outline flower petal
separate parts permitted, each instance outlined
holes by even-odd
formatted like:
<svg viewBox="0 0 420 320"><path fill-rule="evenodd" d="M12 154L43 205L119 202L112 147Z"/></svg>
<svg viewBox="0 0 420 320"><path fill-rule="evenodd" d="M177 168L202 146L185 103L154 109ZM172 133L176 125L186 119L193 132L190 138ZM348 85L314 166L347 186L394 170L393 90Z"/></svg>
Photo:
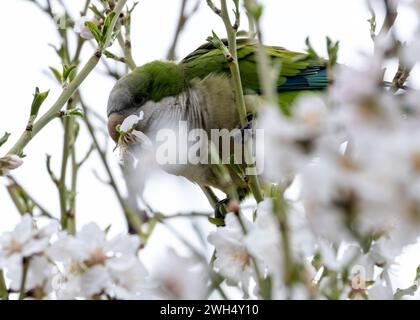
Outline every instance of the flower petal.
<svg viewBox="0 0 420 320"><path fill-rule="evenodd" d="M120 127L120 131L125 132L127 132L133 129L133 128L139 121L140 120L138 116L136 115L131 115L127 117L126 117Z"/></svg>

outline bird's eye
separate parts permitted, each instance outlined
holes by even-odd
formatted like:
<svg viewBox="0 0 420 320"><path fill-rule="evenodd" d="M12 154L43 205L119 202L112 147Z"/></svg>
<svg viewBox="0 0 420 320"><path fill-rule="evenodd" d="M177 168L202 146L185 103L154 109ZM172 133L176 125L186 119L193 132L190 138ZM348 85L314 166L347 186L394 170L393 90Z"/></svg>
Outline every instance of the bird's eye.
<svg viewBox="0 0 420 320"><path fill-rule="evenodd" d="M145 100L143 96L137 95L138 96L134 96L133 101L133 103L137 106L139 106L143 104Z"/></svg>

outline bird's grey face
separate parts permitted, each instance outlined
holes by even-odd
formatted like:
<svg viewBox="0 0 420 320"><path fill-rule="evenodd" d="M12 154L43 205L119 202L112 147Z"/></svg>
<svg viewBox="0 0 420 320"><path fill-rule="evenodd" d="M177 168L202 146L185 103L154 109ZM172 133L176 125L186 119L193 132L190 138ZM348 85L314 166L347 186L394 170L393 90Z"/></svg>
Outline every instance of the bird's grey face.
<svg viewBox="0 0 420 320"><path fill-rule="evenodd" d="M143 123L147 123L147 119L151 116L153 109L148 100L147 87L148 77L140 74L133 74L133 73L125 76L118 80L111 92L108 101L107 111L108 121L108 131L113 140L117 142L120 134L116 131L116 127L122 123L126 117L133 114L138 115L142 110L144 113L144 119Z"/></svg>
<svg viewBox="0 0 420 320"><path fill-rule="evenodd" d="M125 118L131 115L138 115L142 111L144 116L136 128L146 134L153 133L163 127L173 126L171 122L180 117L180 105L177 97L181 94L181 88L179 84L183 83L177 66L170 64L158 62L151 63L137 68L132 72L119 79L112 90L109 97L107 109L108 121L108 131L113 140L117 142L120 134L116 131L116 127L123 122ZM173 81L175 71L175 81ZM176 79L176 74L180 77ZM160 80L156 82L156 77ZM169 78L164 78L168 75Z"/></svg>

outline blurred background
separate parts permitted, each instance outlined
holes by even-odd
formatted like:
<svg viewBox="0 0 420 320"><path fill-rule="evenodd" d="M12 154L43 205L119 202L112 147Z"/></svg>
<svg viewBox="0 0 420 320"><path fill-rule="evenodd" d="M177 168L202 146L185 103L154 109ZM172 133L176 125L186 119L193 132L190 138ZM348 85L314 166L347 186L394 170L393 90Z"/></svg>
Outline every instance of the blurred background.
<svg viewBox="0 0 420 320"><path fill-rule="evenodd" d="M50 94L40 111L46 110L62 91L47 67L60 68L60 62L53 49L49 44L58 45L57 25L30 0L15 0L2 3L2 18L0 22L3 44L0 51L0 93L1 97L0 118L0 135L5 131L12 133L8 143L1 149L3 153L15 142L26 125L35 86L39 86L42 91L50 90ZM372 52L372 46L367 19L371 17L364 0L295 0L291 1L263 0L264 10L262 21L263 34L266 44L282 46L292 50L301 51L305 49L305 38L309 36L315 49L325 56L325 36L340 41L339 63L355 66L360 64L362 55ZM165 59L173 39L182 0L140 0L132 19L132 43L134 59L138 65L157 59ZM31 195L51 212L59 216L58 193L46 171L46 154L52 155L51 166L57 173L60 167L63 133L62 124L57 120L49 124L25 149L25 164L12 174L26 188ZM103 229L112 224L110 234L125 232L125 220L113 191L97 177L107 177L95 151L81 169L78 183L76 217L78 228L91 221L96 221ZM147 180L144 198L154 209L168 215L182 212L212 210L200 189L183 178L168 175L164 173L155 173ZM188 5L191 9L200 1L200 5L194 15L189 19L176 48L177 57L182 58L204 42L214 29L219 36L224 36L224 27L219 19L207 6L205 0L189 0ZM108 94L116 81L107 75L102 64L82 85L82 94L89 107L105 119ZM164 228L158 227L142 255L142 260L151 270L169 246L181 253L185 250L182 243ZM20 218L5 188L7 180L1 177L0 200L0 232L12 229ZM403 287L411 284L415 269L420 263L419 246L410 246L399 260L404 269L394 281ZM171 223L184 237L201 246L193 228L201 228L206 235L213 227L204 219L197 219L194 227L188 219L177 220L172 218ZM402 40L409 40L413 33L418 17L402 5L396 24L398 35ZM108 143L108 156L113 169L123 189L124 183L118 169L118 152L113 152L114 143L104 135L100 134L102 146ZM85 127L81 124L81 132L76 145L80 159L90 147L91 141ZM62 0L74 17L78 17L85 0ZM87 43L82 52L82 65L92 53L95 48ZM410 79L411 86L419 87L420 79ZM99 120L94 123L98 129L107 130ZM378 5L376 12L380 21L383 13ZM242 29L247 29L246 17L243 16ZM111 66L116 62L108 61Z"/></svg>

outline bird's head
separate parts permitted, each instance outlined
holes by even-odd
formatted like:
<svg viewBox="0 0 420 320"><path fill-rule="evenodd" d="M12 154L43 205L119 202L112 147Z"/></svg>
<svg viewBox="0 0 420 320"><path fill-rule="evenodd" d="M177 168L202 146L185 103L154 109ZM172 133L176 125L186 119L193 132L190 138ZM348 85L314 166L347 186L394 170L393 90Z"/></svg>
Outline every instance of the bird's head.
<svg viewBox="0 0 420 320"><path fill-rule="evenodd" d="M118 80L111 92L109 97L107 109L108 123L108 130L110 135L114 141L118 141L119 135L115 128L123 122L126 117L134 114L138 115L142 110L144 115L141 127L141 131L147 131L147 127L151 125L154 119L155 119L166 110L162 109L169 107L165 104L160 102L166 97L176 96L182 92L185 87L185 83L182 70L180 66L172 62L154 61L135 69L130 73Z"/></svg>

